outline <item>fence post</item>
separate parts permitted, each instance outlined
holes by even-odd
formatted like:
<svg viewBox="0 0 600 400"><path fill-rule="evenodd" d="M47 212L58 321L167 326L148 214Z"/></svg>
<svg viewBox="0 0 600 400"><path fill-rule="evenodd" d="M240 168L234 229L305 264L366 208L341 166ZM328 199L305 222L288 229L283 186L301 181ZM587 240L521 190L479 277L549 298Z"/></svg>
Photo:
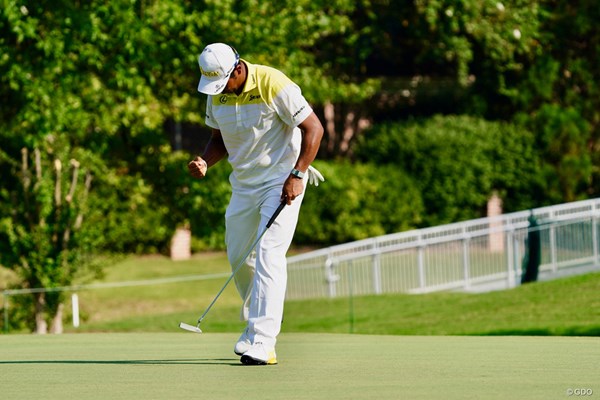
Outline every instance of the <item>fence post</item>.
<svg viewBox="0 0 600 400"><path fill-rule="evenodd" d="M9 319L8 317L9 299L8 295L5 291L3 294L3 300L4 320L4 333L8 333L9 331Z"/></svg>
<svg viewBox="0 0 600 400"><path fill-rule="evenodd" d="M334 269L334 263L331 257L327 257L325 264L326 274L325 278L328 285L329 298L333 298L336 297L336 282L340 279L339 275L335 274Z"/></svg>
<svg viewBox="0 0 600 400"><path fill-rule="evenodd" d="M599 256L598 251L598 234L597 230L598 230L597 218L595 214L591 217L592 223L592 240L593 256L593 260L594 264L598 264L599 263L598 256Z"/></svg>
<svg viewBox="0 0 600 400"><path fill-rule="evenodd" d="M507 237L506 238L507 247L506 249L507 271L507 285L509 289L515 286L515 264L514 266L516 249L515 248L514 232L514 227L511 226L506 232Z"/></svg>
<svg viewBox="0 0 600 400"><path fill-rule="evenodd" d="M469 251L469 241L470 241L469 237L466 237L462 240L463 244L463 265L464 285L464 289L466 290L470 288L470 274Z"/></svg>
<svg viewBox="0 0 600 400"><path fill-rule="evenodd" d="M556 232L554 225L552 225L549 230L550 238L550 254L552 270L555 274L558 270L557 255Z"/></svg>
<svg viewBox="0 0 600 400"><path fill-rule="evenodd" d="M79 300L78 295L77 293L73 293L71 297L72 299L72 323L74 328L78 328L80 324L79 309Z"/></svg>
<svg viewBox="0 0 600 400"><path fill-rule="evenodd" d="M424 266L424 251L425 245L419 242L418 246L418 250L417 259L418 263L419 281L419 286L423 291L425 288L426 284L426 280Z"/></svg>
<svg viewBox="0 0 600 400"><path fill-rule="evenodd" d="M381 281L381 276L380 259L381 253L379 249L378 242L376 239L374 243L373 267L373 289L375 294L382 294Z"/></svg>
<svg viewBox="0 0 600 400"><path fill-rule="evenodd" d="M519 282L517 278L522 275L520 274L521 267L521 261L522 259L520 251L519 242L519 235L513 233L513 253L514 261L513 259L512 282L512 287L516 287L518 282Z"/></svg>
<svg viewBox="0 0 600 400"><path fill-rule="evenodd" d="M554 210L550 211L549 219L552 223L549 230L550 254L550 261L552 268L553 273L556 273L558 269L557 254L556 231L554 224Z"/></svg>
<svg viewBox="0 0 600 400"><path fill-rule="evenodd" d="M348 295L349 299L349 332L350 334L354 333L354 312L353 293L354 295L353 286L353 275L352 271L353 267L353 263L351 259L348 264L348 281L349 291Z"/></svg>

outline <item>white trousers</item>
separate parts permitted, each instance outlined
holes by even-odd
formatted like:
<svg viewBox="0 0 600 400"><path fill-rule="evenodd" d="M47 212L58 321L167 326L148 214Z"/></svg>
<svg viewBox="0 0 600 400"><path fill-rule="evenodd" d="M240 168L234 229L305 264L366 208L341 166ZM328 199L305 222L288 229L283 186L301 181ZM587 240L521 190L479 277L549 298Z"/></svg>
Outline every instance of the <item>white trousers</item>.
<svg viewBox="0 0 600 400"><path fill-rule="evenodd" d="M248 321L249 338L252 343L259 342L274 347L281 328L287 280L287 265L286 256L295 231L303 195L293 200L292 205L285 206L277 218L262 238L235 276L236 287L243 301L241 319ZM263 231L267 223L279 205L282 191L282 183L259 188L234 190L226 212L226 242L228 259L233 268L240 263L252 244Z"/></svg>

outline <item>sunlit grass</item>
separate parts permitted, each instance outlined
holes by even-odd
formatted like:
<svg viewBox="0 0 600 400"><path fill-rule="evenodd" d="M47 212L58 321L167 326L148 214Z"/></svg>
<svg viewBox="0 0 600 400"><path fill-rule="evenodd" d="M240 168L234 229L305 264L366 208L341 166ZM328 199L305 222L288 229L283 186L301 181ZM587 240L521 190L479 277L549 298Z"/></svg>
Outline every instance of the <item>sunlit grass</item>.
<svg viewBox="0 0 600 400"><path fill-rule="evenodd" d="M282 332L317 332L424 335L600 335L600 274L596 273L547 282L528 284L514 289L480 294L454 293L447 292L422 295L394 294L348 298L323 299L286 302L285 319ZM131 258L107 270L106 281L114 281L160 278L173 276L222 273L222 278L157 285L84 291L79 293L83 318L82 331L175 331L179 321L194 323L224 284L230 271L224 253L197 256L191 261L174 262L164 257ZM244 328L239 319L240 299L232 282L202 323L203 329L216 332L236 332Z"/></svg>

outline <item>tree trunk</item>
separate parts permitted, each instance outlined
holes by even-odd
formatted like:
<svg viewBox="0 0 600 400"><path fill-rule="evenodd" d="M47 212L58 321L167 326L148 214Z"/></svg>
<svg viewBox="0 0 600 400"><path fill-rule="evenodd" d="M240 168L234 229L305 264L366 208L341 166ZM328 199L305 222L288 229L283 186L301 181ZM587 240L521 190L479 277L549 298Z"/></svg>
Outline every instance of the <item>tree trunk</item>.
<svg viewBox="0 0 600 400"><path fill-rule="evenodd" d="M334 105L328 101L324 104L323 109L325 124L326 148L328 154L334 154L335 152L336 139L335 122L335 112Z"/></svg>
<svg viewBox="0 0 600 400"><path fill-rule="evenodd" d="M45 314L46 306L45 293L35 293L35 319L36 325L35 334L48 334L48 328L47 323L45 319Z"/></svg>
<svg viewBox="0 0 600 400"><path fill-rule="evenodd" d="M50 331L53 334L62 334L63 332L63 319L64 303L59 303L55 314L52 320Z"/></svg>
<svg viewBox="0 0 600 400"><path fill-rule="evenodd" d="M353 105L335 104L327 101L323 106L323 114L325 135L321 151L328 157L346 157L352 155L352 147L353 143L363 131L370 126L371 122L365 115L362 105Z"/></svg>

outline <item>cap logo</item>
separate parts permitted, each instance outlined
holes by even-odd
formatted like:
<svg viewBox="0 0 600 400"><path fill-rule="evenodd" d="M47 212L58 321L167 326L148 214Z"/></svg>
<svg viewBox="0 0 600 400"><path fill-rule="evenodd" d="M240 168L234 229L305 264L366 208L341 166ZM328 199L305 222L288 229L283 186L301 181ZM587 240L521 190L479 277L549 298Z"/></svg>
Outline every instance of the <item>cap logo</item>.
<svg viewBox="0 0 600 400"><path fill-rule="evenodd" d="M217 71L205 71L201 66L200 68L201 74L207 77L216 77L220 76L219 72Z"/></svg>

